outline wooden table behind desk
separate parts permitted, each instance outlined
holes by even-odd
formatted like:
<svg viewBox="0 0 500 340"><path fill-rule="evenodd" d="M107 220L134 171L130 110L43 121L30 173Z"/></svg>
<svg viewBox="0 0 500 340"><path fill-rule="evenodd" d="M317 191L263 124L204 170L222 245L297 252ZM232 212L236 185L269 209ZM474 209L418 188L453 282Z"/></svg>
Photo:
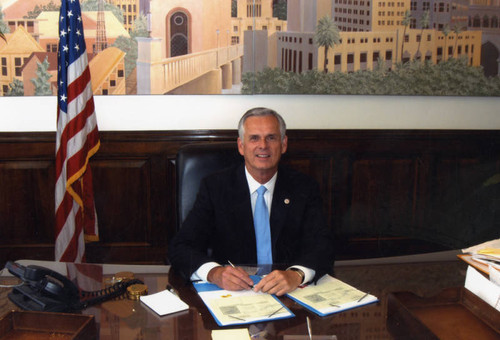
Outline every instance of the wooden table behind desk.
<svg viewBox="0 0 500 340"><path fill-rule="evenodd" d="M252 325L252 329L256 328L267 331L269 340L277 339L281 340L283 335L307 335L306 316L311 319L313 334L337 335L339 340L352 339L392 339L386 328L387 297L388 292L411 291L420 296L431 296L448 287L461 287L464 283L466 264L457 259L457 261L372 265L341 266L335 268L335 276L341 280L356 287L361 290L369 292L380 299L379 303L354 309L324 317L320 317L287 298L280 298L295 315L294 318ZM82 313L95 315L101 340L144 339L193 340L211 340L211 330L224 328L219 327L195 291L191 284L187 284L172 271L168 274L136 274L136 277L144 281L150 294L164 290L169 282L178 292L180 296L190 307L188 311L161 317L140 302L126 299L111 301L87 309ZM8 289L2 288L0 292L0 313L7 312L16 307L7 299ZM250 324L236 327L250 328Z"/></svg>

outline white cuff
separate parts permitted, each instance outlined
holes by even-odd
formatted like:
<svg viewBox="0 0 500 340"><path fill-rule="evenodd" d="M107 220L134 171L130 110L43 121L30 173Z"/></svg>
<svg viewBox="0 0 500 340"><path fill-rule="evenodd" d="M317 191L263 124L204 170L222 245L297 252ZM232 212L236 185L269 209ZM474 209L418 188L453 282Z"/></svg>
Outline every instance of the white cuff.
<svg viewBox="0 0 500 340"><path fill-rule="evenodd" d="M307 283L313 280L315 275L315 270L302 266L298 265L294 265L286 269L295 268L299 269L303 271L305 276L304 277L303 283Z"/></svg>
<svg viewBox="0 0 500 340"><path fill-rule="evenodd" d="M221 265L215 262L207 262L202 265L193 273L191 277L191 281L196 281L200 280L209 282L208 281L207 277L210 270L211 270L216 267L221 266Z"/></svg>

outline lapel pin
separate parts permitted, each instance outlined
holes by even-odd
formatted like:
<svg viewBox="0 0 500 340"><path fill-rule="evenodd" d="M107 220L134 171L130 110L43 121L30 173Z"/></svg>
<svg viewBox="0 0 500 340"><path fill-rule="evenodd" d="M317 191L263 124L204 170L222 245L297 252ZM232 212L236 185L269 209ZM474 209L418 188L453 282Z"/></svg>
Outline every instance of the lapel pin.
<svg viewBox="0 0 500 340"><path fill-rule="evenodd" d="M286 199L285 197L284 202L287 206L290 202L291 201L287 198Z"/></svg>

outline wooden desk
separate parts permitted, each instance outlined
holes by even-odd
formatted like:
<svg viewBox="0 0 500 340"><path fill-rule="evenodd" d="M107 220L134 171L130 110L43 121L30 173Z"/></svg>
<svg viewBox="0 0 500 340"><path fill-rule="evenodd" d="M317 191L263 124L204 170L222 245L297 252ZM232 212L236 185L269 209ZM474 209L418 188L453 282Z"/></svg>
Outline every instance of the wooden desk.
<svg viewBox="0 0 500 340"><path fill-rule="evenodd" d="M253 325L267 331L269 340L282 339L283 335L307 335L306 316L311 319L313 334L337 335L338 339L392 339L386 328L387 304L387 294L391 292L408 291L413 292L420 296L433 296L448 287L459 287L464 285L466 264L457 259L448 261L409 263L345 265L338 264L335 268L335 276L340 279L360 289L371 293L380 299L379 303L358 308L321 318L287 298L281 299L295 314L294 318ZM95 315L101 339L160 339L183 340L210 340L212 329L220 329L190 284L186 285L174 272L167 273L162 266L142 266L134 268L130 265L129 270L140 268L141 273L136 272L136 277L144 281L150 293L155 293L164 289L168 283L174 286L183 300L190 305L189 311L161 317L139 302L125 299L107 302L87 309L82 313ZM0 292L0 314L16 308L7 298L8 289L2 288ZM101 267L101 283L112 274L108 266L104 271ZM91 266L99 278L99 265L84 265L83 267ZM2 278L0 282L4 284L16 280L13 278ZM68 272L74 271L74 264L67 264ZM82 281L89 282L89 278L81 276ZM125 269L118 266L117 271Z"/></svg>

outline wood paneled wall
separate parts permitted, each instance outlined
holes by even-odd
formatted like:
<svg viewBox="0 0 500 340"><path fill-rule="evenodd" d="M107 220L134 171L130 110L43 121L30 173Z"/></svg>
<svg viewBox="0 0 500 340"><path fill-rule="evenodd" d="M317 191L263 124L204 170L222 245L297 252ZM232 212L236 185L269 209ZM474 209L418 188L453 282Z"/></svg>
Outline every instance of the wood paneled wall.
<svg viewBox="0 0 500 340"><path fill-rule="evenodd" d="M290 130L289 147L283 161L313 177L320 183L326 212L336 237L337 259L386 256L454 248L497 237L500 229L500 131L398 130ZM168 242L175 233L175 156L179 147L187 143L236 140L236 131L193 131L101 132L101 148L91 161L100 231L100 242L87 245L88 262L129 263L164 263ZM0 265L9 260L28 258L53 260L54 235L54 133L0 133Z"/></svg>

